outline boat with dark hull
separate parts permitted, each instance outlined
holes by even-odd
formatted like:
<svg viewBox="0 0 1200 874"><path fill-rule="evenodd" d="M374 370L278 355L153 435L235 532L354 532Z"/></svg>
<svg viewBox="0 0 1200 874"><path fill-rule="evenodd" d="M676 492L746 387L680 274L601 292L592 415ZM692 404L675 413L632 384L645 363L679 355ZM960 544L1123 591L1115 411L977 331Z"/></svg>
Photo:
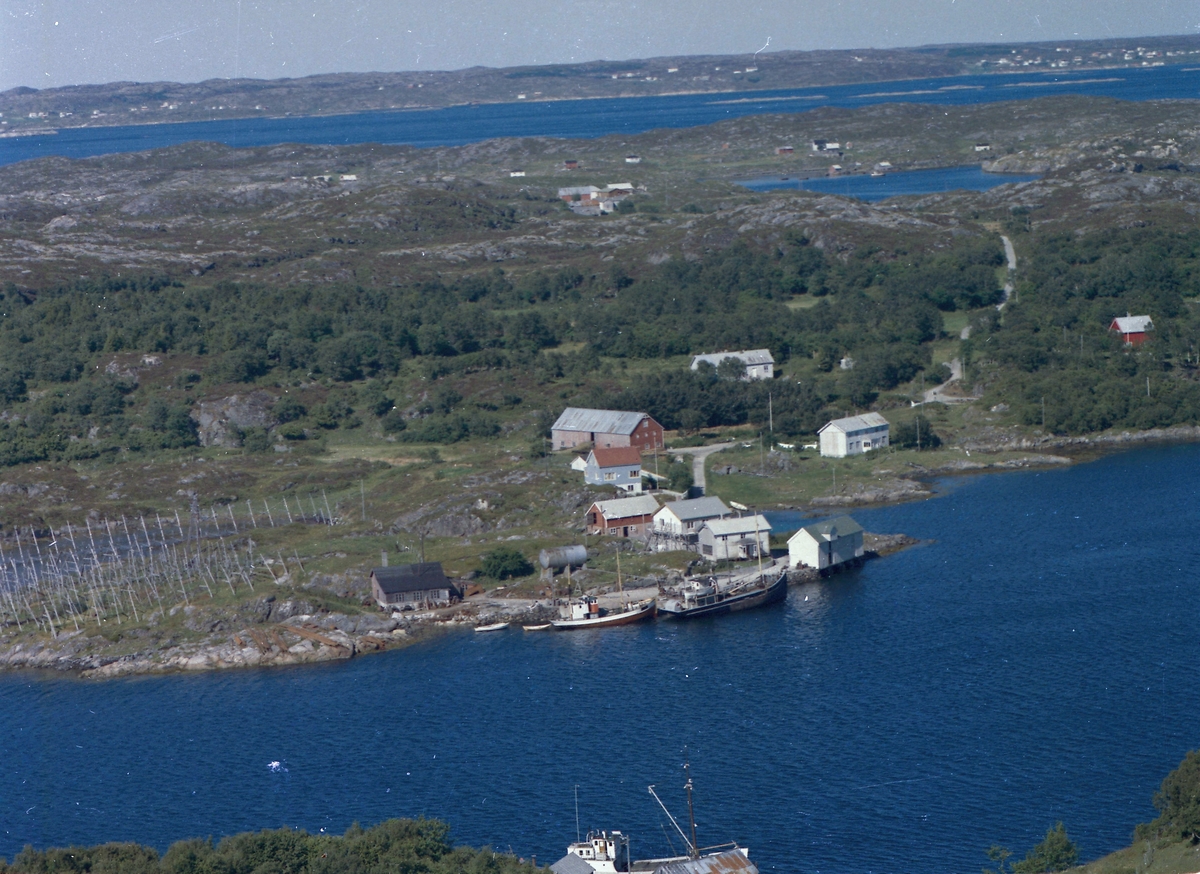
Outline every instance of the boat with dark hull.
<svg viewBox="0 0 1200 874"><path fill-rule="evenodd" d="M786 596L788 581L787 569L783 569L776 577L773 573L759 575L747 580L737 580L723 584L714 577L689 581L675 595L662 600L657 609L665 616L677 619L689 619L720 615L764 606L782 601Z"/></svg>

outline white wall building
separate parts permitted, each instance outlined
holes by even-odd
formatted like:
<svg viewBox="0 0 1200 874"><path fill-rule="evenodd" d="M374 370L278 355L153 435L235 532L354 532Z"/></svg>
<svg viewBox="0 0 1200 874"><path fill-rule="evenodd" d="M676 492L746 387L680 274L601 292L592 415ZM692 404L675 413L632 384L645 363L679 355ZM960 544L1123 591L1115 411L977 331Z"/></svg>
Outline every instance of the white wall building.
<svg viewBox="0 0 1200 874"><path fill-rule="evenodd" d="M684 537L695 534L705 522L730 516L732 512L719 497L709 496L688 500L674 501L666 504L655 514L653 522L653 533L677 537Z"/></svg>
<svg viewBox="0 0 1200 874"><path fill-rule="evenodd" d="M765 558L770 556L770 524L761 514L750 516L709 520L699 528L698 539L701 555L710 561L754 559L761 555Z"/></svg>
<svg viewBox="0 0 1200 874"><path fill-rule="evenodd" d="M804 566L821 570L861 558L864 552L862 527L849 516L841 516L833 519L807 526L798 530L788 541L789 561L791 568Z"/></svg>
<svg viewBox="0 0 1200 874"><path fill-rule="evenodd" d="M744 374L741 378L748 381L753 380L765 380L774 378L774 360L769 349L733 351L695 355L690 366L693 371L698 369L701 362L711 364L714 368L719 367L721 362L728 358L733 358L741 362L745 370Z"/></svg>
<svg viewBox="0 0 1200 874"><path fill-rule="evenodd" d="M818 431L820 451L821 456L830 457L843 457L860 454L889 445L890 424L879 414L871 412L856 416L830 421Z"/></svg>

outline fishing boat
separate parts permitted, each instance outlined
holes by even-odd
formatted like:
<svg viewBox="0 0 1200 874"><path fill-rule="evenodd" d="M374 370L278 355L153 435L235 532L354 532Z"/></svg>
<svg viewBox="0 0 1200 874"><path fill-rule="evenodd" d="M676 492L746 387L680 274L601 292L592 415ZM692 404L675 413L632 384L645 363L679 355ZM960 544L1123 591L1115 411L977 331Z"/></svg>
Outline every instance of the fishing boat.
<svg viewBox="0 0 1200 874"><path fill-rule="evenodd" d="M474 629L475 632L480 633L494 632L503 630L509 627L509 622L498 622L498 623L476 626Z"/></svg>
<svg viewBox="0 0 1200 874"><path fill-rule="evenodd" d="M677 619L686 619L717 615L760 607L781 601L786 597L788 581L786 568L778 576L760 575L750 578L723 583L715 577L690 580L676 594L663 600L659 608L665 616Z"/></svg>
<svg viewBox="0 0 1200 874"><path fill-rule="evenodd" d="M560 618L550 622L553 627L561 630L615 626L629 624L653 618L657 609L657 599L652 597L635 603L630 602L615 610L601 607L597 598L585 595L562 604L559 608Z"/></svg>
<svg viewBox="0 0 1200 874"><path fill-rule="evenodd" d="M526 625L522 626L523 631L530 632L549 630L553 626L549 623L540 623L542 624Z"/></svg>

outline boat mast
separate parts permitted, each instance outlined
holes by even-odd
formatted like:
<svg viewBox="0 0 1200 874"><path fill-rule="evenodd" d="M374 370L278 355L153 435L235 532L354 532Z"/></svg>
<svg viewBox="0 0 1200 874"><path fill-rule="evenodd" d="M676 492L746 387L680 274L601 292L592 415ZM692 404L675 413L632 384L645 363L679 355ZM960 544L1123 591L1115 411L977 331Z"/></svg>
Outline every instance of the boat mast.
<svg viewBox="0 0 1200 874"><path fill-rule="evenodd" d="M577 832L577 838L576 843L581 842L581 837L579 819L578 796L578 784L575 784L574 789L575 809L575 813Z"/></svg>
<svg viewBox="0 0 1200 874"><path fill-rule="evenodd" d="M763 574L761 548L761 542L759 536L759 532L758 521L759 515L756 511L755 516L755 547L758 560L758 570L761 582Z"/></svg>
<svg viewBox="0 0 1200 874"><path fill-rule="evenodd" d="M684 768L687 779L685 786L687 793L688 806L691 835L691 854L692 859L699 859L699 854L696 839L696 827L694 817L693 802L692 795L693 783L690 774L690 764L685 760Z"/></svg>
<svg viewBox="0 0 1200 874"><path fill-rule="evenodd" d="M669 810L661 800L655 791L655 787L652 783L648 788L649 792L653 796L681 837L688 846L688 854L690 858L699 858L694 844L690 843L687 835L682 829Z"/></svg>

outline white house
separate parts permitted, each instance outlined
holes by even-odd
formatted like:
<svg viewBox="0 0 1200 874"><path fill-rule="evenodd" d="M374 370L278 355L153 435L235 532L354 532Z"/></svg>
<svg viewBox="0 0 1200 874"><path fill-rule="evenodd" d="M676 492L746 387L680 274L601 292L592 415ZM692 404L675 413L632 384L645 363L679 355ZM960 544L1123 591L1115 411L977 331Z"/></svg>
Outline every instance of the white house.
<svg viewBox="0 0 1200 874"><path fill-rule="evenodd" d="M700 528L698 534L701 555L712 561L753 559L761 555L765 558L770 556L770 524L761 514L750 516L708 520Z"/></svg>
<svg viewBox="0 0 1200 874"><path fill-rule="evenodd" d="M789 561L791 567L805 566L821 570L861 558L864 553L862 527L849 516L840 516L833 519L807 526L798 530L788 541Z"/></svg>
<svg viewBox="0 0 1200 874"><path fill-rule="evenodd" d="M742 380L768 380L773 378L774 374L773 367L775 363L769 349L752 350L732 351L698 355L694 356L691 365L691 370L697 370L702 361L717 368L724 359L732 358L741 362L745 370Z"/></svg>
<svg viewBox="0 0 1200 874"><path fill-rule="evenodd" d="M584 481L591 485L610 486L631 494L642 494L641 451L636 447L618 447L616 448L596 448L590 451L587 457L584 469Z"/></svg>
<svg viewBox="0 0 1200 874"><path fill-rule="evenodd" d="M889 445L890 424L878 413L871 412L860 415L830 421L818 431L821 457L843 457L860 454Z"/></svg>
<svg viewBox="0 0 1200 874"><path fill-rule="evenodd" d="M702 525L707 521L728 518L733 513L719 497L710 496L687 500L674 501L666 504L655 514L653 522L653 533L670 537L681 537L695 536Z"/></svg>

